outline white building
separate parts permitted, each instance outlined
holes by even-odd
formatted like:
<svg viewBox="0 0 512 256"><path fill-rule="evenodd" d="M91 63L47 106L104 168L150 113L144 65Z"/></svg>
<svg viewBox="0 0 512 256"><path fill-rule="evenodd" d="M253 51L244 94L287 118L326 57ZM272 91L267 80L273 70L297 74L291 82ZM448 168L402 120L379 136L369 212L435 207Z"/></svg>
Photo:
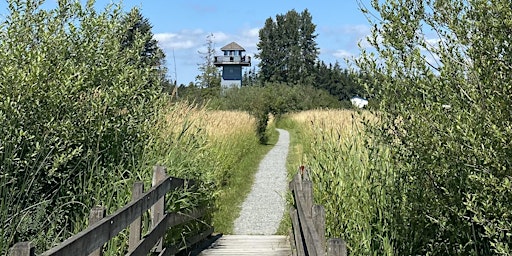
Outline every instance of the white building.
<svg viewBox="0 0 512 256"><path fill-rule="evenodd" d="M358 96L355 96L350 99L350 100L353 105L359 108L363 108L368 105L368 100L365 99Z"/></svg>

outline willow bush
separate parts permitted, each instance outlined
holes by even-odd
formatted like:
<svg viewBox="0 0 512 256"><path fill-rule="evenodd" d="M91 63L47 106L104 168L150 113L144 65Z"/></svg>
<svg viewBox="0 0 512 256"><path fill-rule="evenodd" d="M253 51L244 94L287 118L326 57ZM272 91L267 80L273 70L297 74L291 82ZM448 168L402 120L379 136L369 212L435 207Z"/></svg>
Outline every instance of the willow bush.
<svg viewBox="0 0 512 256"><path fill-rule="evenodd" d="M373 29L368 41L373 50L363 49L361 57L356 62L357 66L373 78L373 83L368 85L368 91L379 103L376 110L382 121L370 129L374 139L380 141L389 146L397 174L394 184L395 191L388 196L394 201L392 229L395 254L401 255L489 255L493 254L510 255L512 220L511 150L512 98L512 57L510 34L512 27L510 1L490 1L482 0L460 1L432 0L402 1L372 1L373 10L365 9Z"/></svg>
<svg viewBox="0 0 512 256"><path fill-rule="evenodd" d="M149 128L156 122L155 111L161 102L158 70L145 64L143 57L144 44L147 39L139 35L130 47L120 47L121 35L128 29L122 22L124 15L119 5L110 6L99 12L93 8L94 1L89 1L83 6L77 1L60 1L55 9L41 9L42 1L9 0L8 11L0 26L0 137L0 252L5 253L8 247L16 242L30 240L36 244L39 251L49 247L84 227L88 210L96 204L102 204L112 211L129 199L129 193L124 190L132 177L140 176L144 169L146 145L154 135Z"/></svg>

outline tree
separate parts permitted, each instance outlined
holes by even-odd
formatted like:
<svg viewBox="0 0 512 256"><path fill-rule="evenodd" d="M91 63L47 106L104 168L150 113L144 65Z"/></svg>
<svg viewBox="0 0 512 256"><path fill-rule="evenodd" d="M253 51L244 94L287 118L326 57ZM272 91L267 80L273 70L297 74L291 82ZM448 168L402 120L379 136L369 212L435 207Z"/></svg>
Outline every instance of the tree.
<svg viewBox="0 0 512 256"><path fill-rule="evenodd" d="M379 122L371 130L374 137L389 147L395 167L393 192L388 197L393 198L395 207L387 220L394 238L395 253L399 255L491 255L495 254L510 255L512 222L511 148L512 100L512 55L510 33L512 29L510 1L501 0L489 1L485 0L465 1L460 0L414 1L371 1L375 12L364 8L373 29L368 41L374 48L370 50L362 49L361 57L355 63L369 77L368 92L379 101L378 108Z"/></svg>
<svg viewBox="0 0 512 256"><path fill-rule="evenodd" d="M125 26L126 30L124 34L121 38L121 45L123 50L128 49L133 46L136 40L142 40L144 43L144 49L141 53L145 63L149 66L154 67L161 67L164 63L165 55L162 49L158 46L158 42L153 38L152 27L148 19L143 17L138 8L133 8L123 17L122 25Z"/></svg>
<svg viewBox="0 0 512 256"><path fill-rule="evenodd" d="M165 66L165 55L162 49L158 46L158 42L154 38L152 31L152 26L148 19L143 16L138 8L132 8L123 18L121 25L125 28L124 34L120 37L121 47L121 51L129 51L131 48L136 47L137 41L140 40L143 45L143 50L140 54L143 61L141 64L143 67L150 68L157 72L159 79L157 83L161 84L163 91L170 92L172 84L166 77L167 69Z"/></svg>
<svg viewBox="0 0 512 256"><path fill-rule="evenodd" d="M316 36L315 31L316 25L313 24L312 18L307 9L300 14L293 10L289 11L284 15L277 15L275 21L271 18L267 19L264 26L259 32L260 41L257 46L259 51L256 55L261 61L259 65L262 82L280 82L296 84L301 83L311 83L315 64L318 57L318 48L315 40Z"/></svg>
<svg viewBox="0 0 512 256"><path fill-rule="evenodd" d="M323 62L318 62L315 66L315 70L312 71L315 77L313 84L314 87L325 90L330 94L337 97L341 101L348 101L351 97L356 96L366 96L363 86L358 83L359 77L362 75L358 72L350 71L346 69L342 69L338 62L333 65L331 64L327 65Z"/></svg>
<svg viewBox="0 0 512 256"><path fill-rule="evenodd" d="M205 43L206 51L204 52L198 51L202 56L203 62L199 64L199 68L200 74L196 78L196 86L200 88L206 88L213 89L220 92L220 73L218 69L214 64L214 57L216 53L214 43L214 38L213 34L207 35L207 42Z"/></svg>

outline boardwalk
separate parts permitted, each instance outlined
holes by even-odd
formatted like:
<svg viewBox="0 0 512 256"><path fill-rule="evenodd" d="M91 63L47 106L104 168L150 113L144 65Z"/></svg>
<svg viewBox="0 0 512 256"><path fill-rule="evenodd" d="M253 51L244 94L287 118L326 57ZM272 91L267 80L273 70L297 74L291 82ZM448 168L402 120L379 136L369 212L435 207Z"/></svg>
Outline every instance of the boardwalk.
<svg viewBox="0 0 512 256"><path fill-rule="evenodd" d="M289 241L287 236L265 235L225 235L218 240L208 249L203 251L199 256L234 255L238 255L242 256L247 255L276 256L288 256L292 255Z"/></svg>

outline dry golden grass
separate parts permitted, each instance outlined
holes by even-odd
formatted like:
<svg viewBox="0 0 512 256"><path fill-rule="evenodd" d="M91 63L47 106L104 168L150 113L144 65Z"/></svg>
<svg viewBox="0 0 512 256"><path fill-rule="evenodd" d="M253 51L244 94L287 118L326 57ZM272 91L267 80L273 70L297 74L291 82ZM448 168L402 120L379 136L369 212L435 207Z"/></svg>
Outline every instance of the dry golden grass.
<svg viewBox="0 0 512 256"><path fill-rule="evenodd" d="M375 121L377 117L366 111L358 113L352 110L310 110L292 114L289 117L300 125L305 126L309 129L319 128L328 131L334 130L341 134L352 135L355 133L361 133L362 121L365 120Z"/></svg>
<svg viewBox="0 0 512 256"><path fill-rule="evenodd" d="M200 122L203 124L206 131L210 138L225 138L241 132L253 132L255 125L255 118L245 112L237 111L220 111L206 111Z"/></svg>
<svg viewBox="0 0 512 256"><path fill-rule="evenodd" d="M165 121L162 132L165 134L173 134L177 132L182 132L184 126L189 125L194 128L192 131L197 131L198 129L202 132L205 132L208 137L213 140L227 138L240 133L253 132L255 123L255 118L245 112L237 111L206 110L206 108L182 102L178 102L169 107L169 111L167 111Z"/></svg>

